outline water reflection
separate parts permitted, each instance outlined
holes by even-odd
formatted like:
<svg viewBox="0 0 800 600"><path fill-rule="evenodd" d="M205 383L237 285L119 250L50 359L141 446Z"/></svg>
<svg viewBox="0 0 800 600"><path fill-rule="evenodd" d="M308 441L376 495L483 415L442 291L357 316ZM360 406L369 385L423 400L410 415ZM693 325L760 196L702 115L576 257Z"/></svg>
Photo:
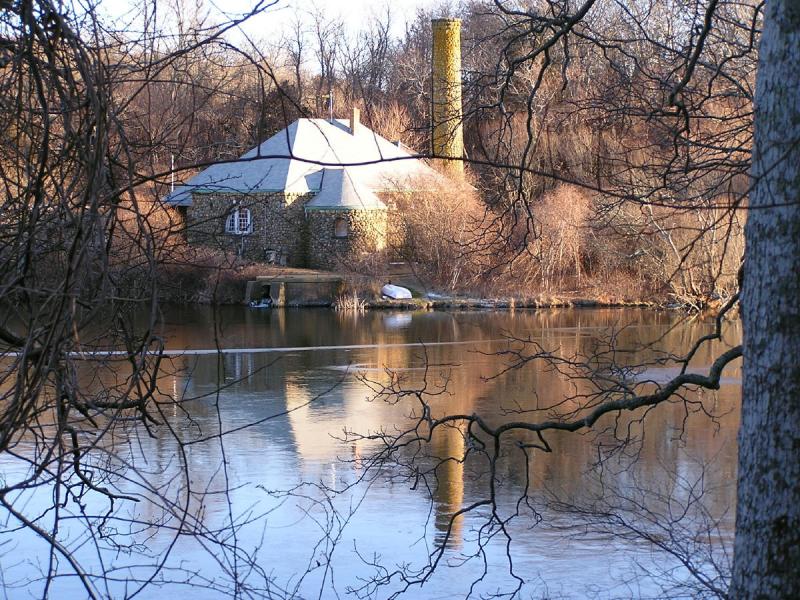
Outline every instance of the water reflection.
<svg viewBox="0 0 800 600"><path fill-rule="evenodd" d="M659 356L657 350L681 353L710 328L709 322L681 322L675 314L632 310L584 310L501 313L368 313L363 315L312 311L228 309L177 309L166 311L161 333L171 349L248 348L253 350L205 356L177 356L165 362L159 387L162 392L161 416L169 425L152 438L138 432L131 455L147 456L153 486L179 499L192 489L192 514L210 530L225 527L230 496L236 516L246 514L251 522L239 530L239 542L257 550L258 561L285 583L312 565L298 592L323 589L323 597L333 597L373 571L360 557L381 556L384 564L425 566L431 549L448 537L447 556L453 559L476 552L476 533L487 515L472 512L453 520L453 514L487 495L486 463L480 458L463 462L468 449L462 428L454 427L435 434L419 465L434 470L426 485L415 485L414 477L395 477L393 473L365 475L369 457L381 449L381 442L359 437L406 427L415 407L413 396L399 403L374 400L358 375L380 385L396 384L407 390L429 385L431 406L437 415L479 413L491 423L542 416L574 407L588 384L565 380L558 372L534 364L502 373L514 358L496 351L525 347L518 340L530 340L564 356L602 352L598 369L614 360L632 366ZM535 453L529 464L514 442L536 442L533 435L521 434L507 444L497 474L498 505L509 515L526 486L545 512L544 498L590 503L600 489L653 489L678 498L686 492L678 483L705 478L706 502L728 536L732 533L739 364L726 370L721 391L690 395L691 403L673 402L647 414L627 415L604 421L590 434L549 434L551 454ZM532 531L533 515L526 513L513 544L515 564L534 594L542 578L567 595L584 595L581 581L591 580L613 590L615 576L629 571L631 556L641 547L618 540L565 545L562 517L551 513ZM363 477L368 494L353 490L331 503L345 514L355 505L359 509L340 531L338 548L316 546L330 517L305 486L299 496L274 495L305 482L319 484L315 490L341 489ZM424 597L455 595L468 588L472 578L455 569L442 568L424 589ZM599 479L586 475L607 448L613 448L622 432L637 439ZM486 587L508 588L509 576L502 566L506 543L485 546L496 573L485 580ZM99 387L124 379L124 366L112 362L99 373L87 364L86 375ZM733 323L730 338L699 351L692 367L702 371L723 347L738 340L738 326ZM186 539L178 560L213 569L209 556ZM658 382L671 370L636 371L637 378ZM143 503L142 517L156 522L161 515L151 504ZM218 492L224 488L223 448L227 462L229 496ZM332 564L336 583L314 566ZM188 483L181 478L180 451L185 452ZM617 347L611 353L604 336L614 330ZM307 348L284 352L258 352L264 348ZM405 460L420 448L405 448ZM604 561L588 560L602 552Z"/></svg>
<svg viewBox="0 0 800 600"><path fill-rule="evenodd" d="M464 432L457 428L448 428L433 438L432 453L440 461L435 473L436 477L432 496L435 515L434 521L436 532L434 539L437 545L447 544L451 548L458 550L462 549L464 517L455 515L464 507Z"/></svg>

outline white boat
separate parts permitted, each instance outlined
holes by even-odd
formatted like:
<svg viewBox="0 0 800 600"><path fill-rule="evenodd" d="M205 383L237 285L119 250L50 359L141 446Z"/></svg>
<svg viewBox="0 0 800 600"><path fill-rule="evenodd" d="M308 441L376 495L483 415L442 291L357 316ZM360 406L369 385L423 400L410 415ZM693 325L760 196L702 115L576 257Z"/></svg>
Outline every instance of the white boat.
<svg viewBox="0 0 800 600"><path fill-rule="evenodd" d="M410 291L406 288L399 286L394 285L389 283L385 285L381 288L381 293L382 295L392 299L411 299L412 295Z"/></svg>

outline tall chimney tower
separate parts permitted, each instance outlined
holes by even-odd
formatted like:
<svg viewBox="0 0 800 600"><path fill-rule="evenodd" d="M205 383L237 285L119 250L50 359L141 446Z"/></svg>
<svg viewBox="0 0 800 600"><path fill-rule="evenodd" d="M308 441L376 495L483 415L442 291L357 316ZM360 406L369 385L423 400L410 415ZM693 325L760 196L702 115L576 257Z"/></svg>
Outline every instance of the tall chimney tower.
<svg viewBox="0 0 800 600"><path fill-rule="evenodd" d="M433 48L432 53L432 154L438 157L458 159L445 161L444 165L448 172L455 175L464 173L462 159L464 151L462 123L461 64L461 50L460 35L461 21L457 19L432 19Z"/></svg>

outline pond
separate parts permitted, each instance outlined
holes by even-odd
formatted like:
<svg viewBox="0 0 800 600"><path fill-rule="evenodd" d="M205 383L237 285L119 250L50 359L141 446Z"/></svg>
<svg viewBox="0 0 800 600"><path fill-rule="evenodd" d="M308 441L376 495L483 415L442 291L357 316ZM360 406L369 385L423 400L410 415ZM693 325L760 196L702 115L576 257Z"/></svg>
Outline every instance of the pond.
<svg viewBox="0 0 800 600"><path fill-rule="evenodd" d="M503 312L338 313L326 310L263 310L236 308L172 308L165 310L160 332L169 351L158 381L158 425L126 424L107 439L108 469L120 472L114 487L145 499L135 504L119 501L103 528L107 535L89 544L78 511L67 506L59 537L90 572L106 572L98 593L122 598L153 577L138 597L224 598L236 593L242 597L301 598L387 597L405 589L409 598L483 597L506 594L526 598L699 596L682 556L707 579L722 582L733 541L740 361L725 370L720 391L692 392L651 410L600 419L592 431L546 434L549 453L530 446L541 442L531 433L511 435L496 463L488 463L479 446L486 436L468 439L462 422L436 432L429 444L408 444L387 455L385 443L420 415L419 396L379 392L422 390L434 416L478 414L491 425L512 421L540 421L577 411L593 391L620 377L642 382L644 391L678 374L662 353L682 354L714 324L675 313L633 309L573 309ZM48 546L7 519L1 536L3 586L13 598L41 595L40 574L47 569ZM740 340L739 322L727 324L723 339L699 350L691 369L704 372L717 354ZM63 559L48 593L55 598L86 596ZM44 514L53 503L53 493L41 488L15 499L28 515ZM595 367L600 383L570 380L562 373L581 360ZM538 360L508 368L537 345L566 361L548 365ZM1 466L7 482L28 472L22 462L6 455ZM85 376L96 385L124 375L107 366L99 373L87 364ZM108 504L96 497L85 512L102 515ZM164 564L155 578L153 564Z"/></svg>

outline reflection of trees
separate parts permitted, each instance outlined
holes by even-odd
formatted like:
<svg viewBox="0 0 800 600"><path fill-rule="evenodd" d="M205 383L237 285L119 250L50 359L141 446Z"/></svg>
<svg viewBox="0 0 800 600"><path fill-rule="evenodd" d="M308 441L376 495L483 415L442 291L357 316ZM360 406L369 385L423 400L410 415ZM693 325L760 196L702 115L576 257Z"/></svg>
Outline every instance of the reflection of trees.
<svg viewBox="0 0 800 600"><path fill-rule="evenodd" d="M616 488L621 503L626 489L660 490L659 496L645 496L659 510L673 502L689 504L686 514L704 519L719 534L730 536L731 478L734 448L729 433L737 426L738 388L724 383L721 390L682 390L664 401L661 410L620 411L599 419L581 435L570 433L573 424L612 398L659 394L662 386L685 370L708 371L710 363L736 341L736 326L730 327L728 340L712 340L695 352L690 363L683 364L669 350L690 346L714 331L714 324L699 320L684 322L672 313L604 310L516 314L513 320L514 336L479 353L448 360L447 347L427 347L423 369L414 374L399 371L371 381L376 400L404 405L408 418L396 430L367 434L364 439L380 443L373 465L392 464L411 486L430 489L437 543L427 565L417 565L401 572L413 585L428 581L452 544L462 548L464 522L474 532L460 556L480 560L489 547L499 542L512 544L511 528L519 515L538 517L557 508L579 514L581 503ZM504 316L487 315L479 321L460 316L462 330L472 326L496 339L498 330L512 330ZM663 547L665 553L684 551L688 546L677 543ZM737 369L729 369L725 378L735 383ZM675 531L688 531L688 523L675 523ZM703 490L699 497L687 495L687 488ZM509 574L513 576L512 557L508 555ZM526 424L544 422L541 429Z"/></svg>

